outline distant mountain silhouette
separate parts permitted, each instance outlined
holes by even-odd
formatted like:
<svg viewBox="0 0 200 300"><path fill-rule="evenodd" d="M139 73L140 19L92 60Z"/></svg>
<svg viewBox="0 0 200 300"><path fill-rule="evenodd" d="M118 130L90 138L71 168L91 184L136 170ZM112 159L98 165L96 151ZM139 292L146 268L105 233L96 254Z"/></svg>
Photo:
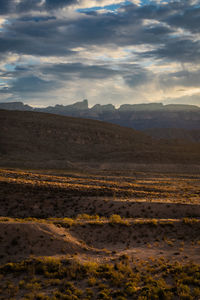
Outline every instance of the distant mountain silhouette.
<svg viewBox="0 0 200 300"><path fill-rule="evenodd" d="M27 111L31 111L34 110L31 106L27 105L26 105L22 102L10 102L8 103L0 103L0 109L11 110Z"/></svg>
<svg viewBox="0 0 200 300"><path fill-rule="evenodd" d="M146 164L157 163L166 164L170 163L175 164L200 164L200 143L190 143L155 140L142 132L112 124L94 120L75 118L35 112L25 112L0 110L0 122L1 126L0 135L0 165L15 166L44 167L59 168L82 163L89 164L119 163L128 164L133 163Z"/></svg>
<svg viewBox="0 0 200 300"><path fill-rule="evenodd" d="M34 108L28 105L24 105L22 102L6 103L0 103L0 109L43 112L57 114L67 116L79 117L100 120L139 130L144 130L153 128L172 128L195 129L200 129L200 109L198 106L190 105L174 104L164 105L161 103L137 104L123 104L117 110L113 104L103 105L97 104L90 108L88 106L88 102L86 99L68 106L60 105L51 106L44 108Z"/></svg>

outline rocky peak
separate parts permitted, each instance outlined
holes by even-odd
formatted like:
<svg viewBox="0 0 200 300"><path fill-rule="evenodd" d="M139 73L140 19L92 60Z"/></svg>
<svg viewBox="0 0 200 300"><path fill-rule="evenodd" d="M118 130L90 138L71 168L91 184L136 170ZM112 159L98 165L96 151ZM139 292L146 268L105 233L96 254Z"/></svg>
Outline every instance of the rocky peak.
<svg viewBox="0 0 200 300"><path fill-rule="evenodd" d="M94 105L91 109L91 111L93 111L99 113L110 111L109 112L115 111L115 106L111 104L103 105L98 104Z"/></svg>

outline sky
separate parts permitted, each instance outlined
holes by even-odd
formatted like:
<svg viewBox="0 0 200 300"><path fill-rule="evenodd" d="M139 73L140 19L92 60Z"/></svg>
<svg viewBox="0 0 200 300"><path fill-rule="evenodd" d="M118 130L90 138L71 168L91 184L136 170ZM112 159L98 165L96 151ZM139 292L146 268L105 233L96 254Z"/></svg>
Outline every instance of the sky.
<svg viewBox="0 0 200 300"><path fill-rule="evenodd" d="M59 104L67 105L88 98L89 105L113 103L116 107L122 104L131 104L156 102L180 104L191 104L200 106L200 0L132 0L128 1L118 0L0 0L0 102L22 101L33 106L45 106Z"/></svg>

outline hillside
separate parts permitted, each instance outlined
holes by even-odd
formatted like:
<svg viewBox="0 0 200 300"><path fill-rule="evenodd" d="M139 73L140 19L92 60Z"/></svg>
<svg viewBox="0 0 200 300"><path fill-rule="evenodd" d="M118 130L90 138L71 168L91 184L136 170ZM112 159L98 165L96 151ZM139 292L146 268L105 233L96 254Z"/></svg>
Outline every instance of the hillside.
<svg viewBox="0 0 200 300"><path fill-rule="evenodd" d="M127 128L116 125L93 120L61 116L35 112L8 111L0 110L0 117L1 128L0 135L0 164L10 166L18 166L62 168L75 166L82 163L88 165L92 164L101 165L105 163L121 163L125 164L136 163L165 163L194 164L198 165L200 160L200 143L192 143L188 144L154 140L146 134Z"/></svg>
<svg viewBox="0 0 200 300"><path fill-rule="evenodd" d="M156 128L152 129L147 129L143 131L145 133L153 137L158 139L162 139L175 140L192 142L199 143L200 141L200 130L198 129L189 130L185 129L177 128Z"/></svg>

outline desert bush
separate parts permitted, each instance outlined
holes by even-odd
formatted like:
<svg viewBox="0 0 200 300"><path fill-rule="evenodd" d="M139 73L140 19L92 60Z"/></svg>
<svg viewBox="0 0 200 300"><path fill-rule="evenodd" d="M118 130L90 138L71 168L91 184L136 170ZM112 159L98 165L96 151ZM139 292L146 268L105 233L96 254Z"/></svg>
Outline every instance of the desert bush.
<svg viewBox="0 0 200 300"><path fill-rule="evenodd" d="M117 214L114 214L110 216L109 220L110 224L119 224L128 225L126 226L130 225L129 221L127 220L123 220L125 219L121 218L121 216Z"/></svg>
<svg viewBox="0 0 200 300"><path fill-rule="evenodd" d="M178 296L182 299L188 300L192 300L194 298L191 295L191 291L189 286L183 284L179 284L177 288L177 292Z"/></svg>
<svg viewBox="0 0 200 300"><path fill-rule="evenodd" d="M107 289L103 289L102 292L101 290L97 296L97 299L110 300L112 300L112 297L110 295L111 291Z"/></svg>
<svg viewBox="0 0 200 300"><path fill-rule="evenodd" d="M48 300L52 299L48 296L42 293L38 293L40 294L36 294L34 299L37 300Z"/></svg>
<svg viewBox="0 0 200 300"><path fill-rule="evenodd" d="M199 223L199 220L194 218L183 218L182 221L183 224L191 225L197 223Z"/></svg>
<svg viewBox="0 0 200 300"><path fill-rule="evenodd" d="M98 280L94 277L90 277L88 280L88 282L89 286L93 286L96 285L97 281Z"/></svg>
<svg viewBox="0 0 200 300"><path fill-rule="evenodd" d="M0 222L5 222L12 221L12 218L6 217L0 217Z"/></svg>
<svg viewBox="0 0 200 300"><path fill-rule="evenodd" d="M23 288L28 289L34 291L41 289L41 285L38 283L29 282L23 286L25 287Z"/></svg>
<svg viewBox="0 0 200 300"><path fill-rule="evenodd" d="M200 295L200 288L196 287L198 288L194 288L192 295L195 297L199 297Z"/></svg>
<svg viewBox="0 0 200 300"><path fill-rule="evenodd" d="M112 223L121 223L122 221L122 219L120 215L114 214L112 216L111 214L109 221Z"/></svg>
<svg viewBox="0 0 200 300"><path fill-rule="evenodd" d="M78 220L97 220L97 222L100 218L100 216L98 215L94 215L82 214L78 214L76 218Z"/></svg>
<svg viewBox="0 0 200 300"><path fill-rule="evenodd" d="M127 283L126 283L125 287L125 291L128 296L132 296L137 293L138 289L138 286L137 288L133 282L129 282Z"/></svg>
<svg viewBox="0 0 200 300"><path fill-rule="evenodd" d="M74 224L74 220L72 218L68 218L67 217L63 218L63 223L67 224L68 226L72 226Z"/></svg>

